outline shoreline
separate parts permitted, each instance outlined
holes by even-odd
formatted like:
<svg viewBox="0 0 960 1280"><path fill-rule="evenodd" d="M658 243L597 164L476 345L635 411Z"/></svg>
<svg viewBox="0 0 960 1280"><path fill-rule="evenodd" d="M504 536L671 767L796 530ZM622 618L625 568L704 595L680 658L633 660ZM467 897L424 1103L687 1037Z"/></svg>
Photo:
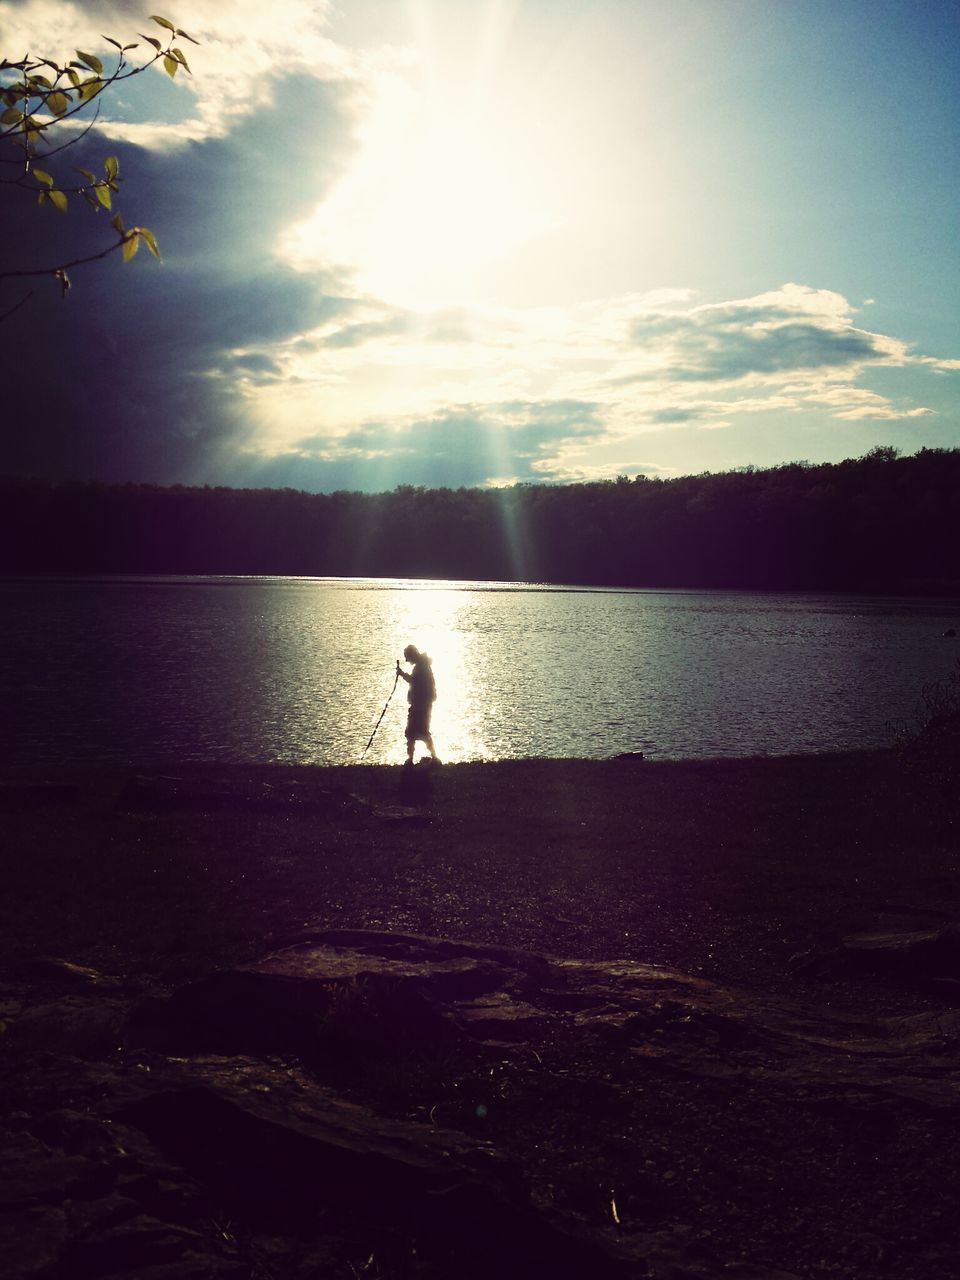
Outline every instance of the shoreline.
<svg viewBox="0 0 960 1280"><path fill-rule="evenodd" d="M93 854L93 842L109 832L109 853L123 864L125 843L161 835L208 856L202 876L186 857L172 860L191 888L186 897L197 933L217 875L226 874L221 847L228 842L244 878L227 876L223 907L232 935L202 947L210 964L224 945L231 956L278 931L284 914L278 903L291 888L304 894L302 914L325 924L382 925L440 936L457 936L521 947L670 964L730 981L781 981L784 955L820 932L846 933L875 926L883 903L909 897L920 911L960 910L953 880L955 826L919 773L907 773L899 752L880 749L809 754L653 761L633 757L603 760L542 758L415 767L429 795L403 795L404 765L313 766L154 762L137 767L114 765L34 766L0 771L0 801L8 810L9 839L52 850L71 839L75 871ZM319 820L296 796L297 788L339 791L374 809L404 806L418 810L423 823ZM198 794L186 804L162 802L159 813L125 811L119 802L125 787L137 774L172 779ZM428 887L441 873L450 877L448 912L433 907ZM255 798L265 789L290 787L294 792L271 814ZM267 895L256 912L245 895L247 878L261 880ZM70 928L82 952L105 951L77 922ZM322 831L323 893L317 892L313 832ZM337 858L349 848L351 864L369 878L359 885ZM516 908L498 919L493 890ZM901 892L906 875L922 882L911 896ZM36 789L18 814L15 792ZM740 934L739 959L721 941ZM218 787L237 790L236 803L216 796ZM768 958L761 969L747 957L751 950ZM9 920L8 940L21 932L17 919ZM477 883L481 871L491 879L489 892ZM213 799L204 813L204 788Z"/></svg>
<svg viewBox="0 0 960 1280"><path fill-rule="evenodd" d="M955 951L936 952L936 969L903 967L903 937L932 938L960 916L960 810L934 770L892 750L696 761L536 760L421 767L192 765L2 771L3 853L0 859L0 1115L13 1136L0 1154L29 1187L89 1184L82 1210L60 1189L0 1201L0 1248L27 1250L17 1280L39 1273L137 1280L163 1258L171 1275L237 1280L344 1280L370 1256L383 1280L561 1277L788 1280L953 1280L953 1188L960 1173ZM866 932L899 940L877 965L840 941ZM414 798L400 786L409 772L424 791ZM45 1217L43 1246L24 1226ZM340 1187L337 1213L316 1209Z"/></svg>

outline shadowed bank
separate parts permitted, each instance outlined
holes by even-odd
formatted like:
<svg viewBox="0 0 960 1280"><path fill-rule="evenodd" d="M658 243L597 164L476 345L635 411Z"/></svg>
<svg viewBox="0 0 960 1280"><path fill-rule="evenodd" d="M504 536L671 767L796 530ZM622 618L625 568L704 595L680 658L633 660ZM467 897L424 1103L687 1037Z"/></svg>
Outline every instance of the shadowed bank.
<svg viewBox="0 0 960 1280"><path fill-rule="evenodd" d="M34 1180L97 1182L82 1218L58 1190L30 1192L18 1210L46 1216L45 1257L83 1259L84 1275L138 1275L160 1245L183 1274L344 1276L364 1266L384 1277L471 1275L722 1275L815 1274L823 1257L861 1278L952 1275L951 1202L960 1132L952 1041L960 966L948 924L958 918L956 781L941 741L928 750L703 762L535 761L413 769L432 777L429 804L400 804L401 768L259 769L197 766L133 779L121 770L14 776L5 787L3 883L5 1104L14 1137L5 1157Z"/></svg>

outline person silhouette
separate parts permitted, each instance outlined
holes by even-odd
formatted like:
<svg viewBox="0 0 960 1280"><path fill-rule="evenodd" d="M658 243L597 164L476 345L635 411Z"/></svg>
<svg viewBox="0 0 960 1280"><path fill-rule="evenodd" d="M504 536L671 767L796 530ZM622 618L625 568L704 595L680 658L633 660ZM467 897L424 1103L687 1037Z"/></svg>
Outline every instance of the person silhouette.
<svg viewBox="0 0 960 1280"><path fill-rule="evenodd" d="M406 673L397 661L397 673L408 685L408 715L405 733L407 745L407 763L412 764L417 740L423 741L429 751L433 763L440 764L439 759L435 750L430 730L430 724L433 704L436 698L436 686L430 657L411 644L406 646L403 652L404 661L412 664L412 672Z"/></svg>

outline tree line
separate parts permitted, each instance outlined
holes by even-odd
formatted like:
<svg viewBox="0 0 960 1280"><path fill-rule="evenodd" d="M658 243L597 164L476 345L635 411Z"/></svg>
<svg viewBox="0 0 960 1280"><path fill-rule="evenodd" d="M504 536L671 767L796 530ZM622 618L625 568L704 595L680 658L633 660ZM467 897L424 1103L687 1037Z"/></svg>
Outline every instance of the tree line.
<svg viewBox="0 0 960 1280"><path fill-rule="evenodd" d="M0 478L0 568L5 572L235 574L408 577L527 581L604 586L932 592L960 593L960 449L923 449L908 458L883 446L858 459L816 465L802 462L669 479L638 477L559 486L524 484L499 489L399 487L386 493L335 492L321 495L288 489L243 489Z"/></svg>

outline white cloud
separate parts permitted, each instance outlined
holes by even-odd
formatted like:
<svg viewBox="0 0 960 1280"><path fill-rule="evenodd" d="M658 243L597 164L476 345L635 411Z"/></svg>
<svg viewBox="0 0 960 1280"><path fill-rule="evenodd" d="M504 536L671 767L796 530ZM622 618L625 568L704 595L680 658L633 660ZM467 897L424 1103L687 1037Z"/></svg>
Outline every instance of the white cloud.
<svg viewBox="0 0 960 1280"><path fill-rule="evenodd" d="M150 122L110 123L117 111L106 95L101 103L101 130L114 137L147 146L166 148L188 140L224 134L233 118L261 109L270 102L276 78L296 73L313 78L363 79L365 65L328 38L326 31L331 5L327 0L277 0L268 6L256 0L192 0L188 3L159 4L158 12L188 32L199 44L177 39L193 71L192 77L181 69L174 80L180 92L189 96L193 110L176 128ZM168 32L145 15L142 0L0 0L0 18L6 48L27 51L64 62L74 57L78 48L101 57L109 71L115 51L102 37L108 35L126 44L137 40L139 47L127 55L132 64L141 64L153 52L141 37L145 34L166 41ZM303 124L294 120L286 126L288 131ZM149 74L165 75L161 69L151 68Z"/></svg>

